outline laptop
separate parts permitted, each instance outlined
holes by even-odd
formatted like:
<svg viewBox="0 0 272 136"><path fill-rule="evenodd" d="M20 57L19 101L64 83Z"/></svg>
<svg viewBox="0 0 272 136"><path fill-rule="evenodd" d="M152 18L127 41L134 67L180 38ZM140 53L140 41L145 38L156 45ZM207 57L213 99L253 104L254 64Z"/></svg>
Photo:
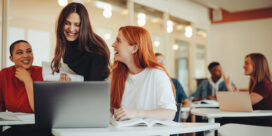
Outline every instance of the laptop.
<svg viewBox="0 0 272 136"><path fill-rule="evenodd" d="M90 82L34 82L34 96L35 118L35 122L37 127L44 128L93 128L108 127L110 119L110 83L105 81L94 81Z"/></svg>
<svg viewBox="0 0 272 136"><path fill-rule="evenodd" d="M222 92L216 92L217 100L219 104L220 111L238 112L251 112L253 111L251 102L249 92L224 92L220 91Z"/></svg>

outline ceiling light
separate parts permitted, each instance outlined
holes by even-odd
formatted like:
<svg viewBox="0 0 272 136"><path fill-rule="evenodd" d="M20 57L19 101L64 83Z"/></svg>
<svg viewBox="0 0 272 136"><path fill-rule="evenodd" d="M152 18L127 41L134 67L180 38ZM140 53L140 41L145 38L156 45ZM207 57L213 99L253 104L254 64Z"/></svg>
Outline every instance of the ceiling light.
<svg viewBox="0 0 272 136"><path fill-rule="evenodd" d="M111 10L104 10L103 12L103 16L106 18L110 18L112 15L112 14Z"/></svg>
<svg viewBox="0 0 272 136"><path fill-rule="evenodd" d="M192 31L192 27L190 26L186 26L185 29L185 35L184 33L185 37L189 38L192 37L192 33L193 35Z"/></svg>
<svg viewBox="0 0 272 136"><path fill-rule="evenodd" d="M68 4L68 0L58 0L58 4L62 7L66 6Z"/></svg>
<svg viewBox="0 0 272 136"><path fill-rule="evenodd" d="M179 48L177 44L174 44L173 46L173 50L178 50L178 48Z"/></svg>
<svg viewBox="0 0 272 136"><path fill-rule="evenodd" d="M185 33L185 37L189 38L192 37L192 32L188 31L186 32Z"/></svg>
<svg viewBox="0 0 272 136"><path fill-rule="evenodd" d="M154 41L154 46L157 47L161 44L160 43L159 41Z"/></svg>
<svg viewBox="0 0 272 136"><path fill-rule="evenodd" d="M107 40L108 40L112 37L111 36L109 33L105 33L107 34L104 34L104 38Z"/></svg>
<svg viewBox="0 0 272 136"><path fill-rule="evenodd" d="M146 15L143 13L139 13L137 17L138 17L138 18L137 22L139 26L144 26L146 23Z"/></svg>
<svg viewBox="0 0 272 136"><path fill-rule="evenodd" d="M167 32L170 33L173 31L173 22L169 20L167 22Z"/></svg>

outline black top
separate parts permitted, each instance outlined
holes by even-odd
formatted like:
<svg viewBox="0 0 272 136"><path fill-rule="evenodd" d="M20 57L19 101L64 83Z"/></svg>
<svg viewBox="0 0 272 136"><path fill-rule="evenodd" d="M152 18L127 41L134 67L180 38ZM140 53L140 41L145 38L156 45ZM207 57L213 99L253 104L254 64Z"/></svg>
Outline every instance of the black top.
<svg viewBox="0 0 272 136"><path fill-rule="evenodd" d="M104 57L104 56L95 53L91 53L84 51L79 50L78 41L77 39L76 41L70 42L67 41L66 50L64 55L63 62L67 64L69 67L71 69L76 73L80 75L84 76L84 81L102 81L106 79L109 73L107 71L106 61Z"/></svg>

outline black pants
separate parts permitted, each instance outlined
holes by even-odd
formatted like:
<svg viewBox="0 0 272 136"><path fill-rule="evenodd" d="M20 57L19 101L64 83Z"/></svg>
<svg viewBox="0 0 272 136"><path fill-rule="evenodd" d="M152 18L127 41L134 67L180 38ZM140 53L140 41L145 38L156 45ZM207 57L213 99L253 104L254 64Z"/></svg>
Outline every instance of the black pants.
<svg viewBox="0 0 272 136"><path fill-rule="evenodd" d="M51 128L45 128L47 129L43 128L44 129L38 128L34 125L19 125L17 126L10 126L12 127L6 130L2 133L2 136L54 136L51 133Z"/></svg>

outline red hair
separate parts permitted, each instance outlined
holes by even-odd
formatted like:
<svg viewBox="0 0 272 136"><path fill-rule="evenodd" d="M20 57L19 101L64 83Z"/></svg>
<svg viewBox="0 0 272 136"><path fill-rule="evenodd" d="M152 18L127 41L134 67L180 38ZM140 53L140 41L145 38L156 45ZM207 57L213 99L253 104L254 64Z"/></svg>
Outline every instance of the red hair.
<svg viewBox="0 0 272 136"><path fill-rule="evenodd" d="M138 50L134 55L134 60L136 64L136 66L143 69L148 67L149 68L154 68L163 70L167 75L168 76L171 83L172 89L174 95L175 97L175 88L173 84L169 75L163 66L156 61L149 32L143 28L142 27L134 26L124 26L119 29L119 33L120 31L129 44L130 45L138 45ZM126 78L127 80L129 70L127 66L123 63L116 61L115 61L113 65L112 73L111 90L111 111L113 111L113 108L117 108L116 109L120 108L123 94L124 93Z"/></svg>

